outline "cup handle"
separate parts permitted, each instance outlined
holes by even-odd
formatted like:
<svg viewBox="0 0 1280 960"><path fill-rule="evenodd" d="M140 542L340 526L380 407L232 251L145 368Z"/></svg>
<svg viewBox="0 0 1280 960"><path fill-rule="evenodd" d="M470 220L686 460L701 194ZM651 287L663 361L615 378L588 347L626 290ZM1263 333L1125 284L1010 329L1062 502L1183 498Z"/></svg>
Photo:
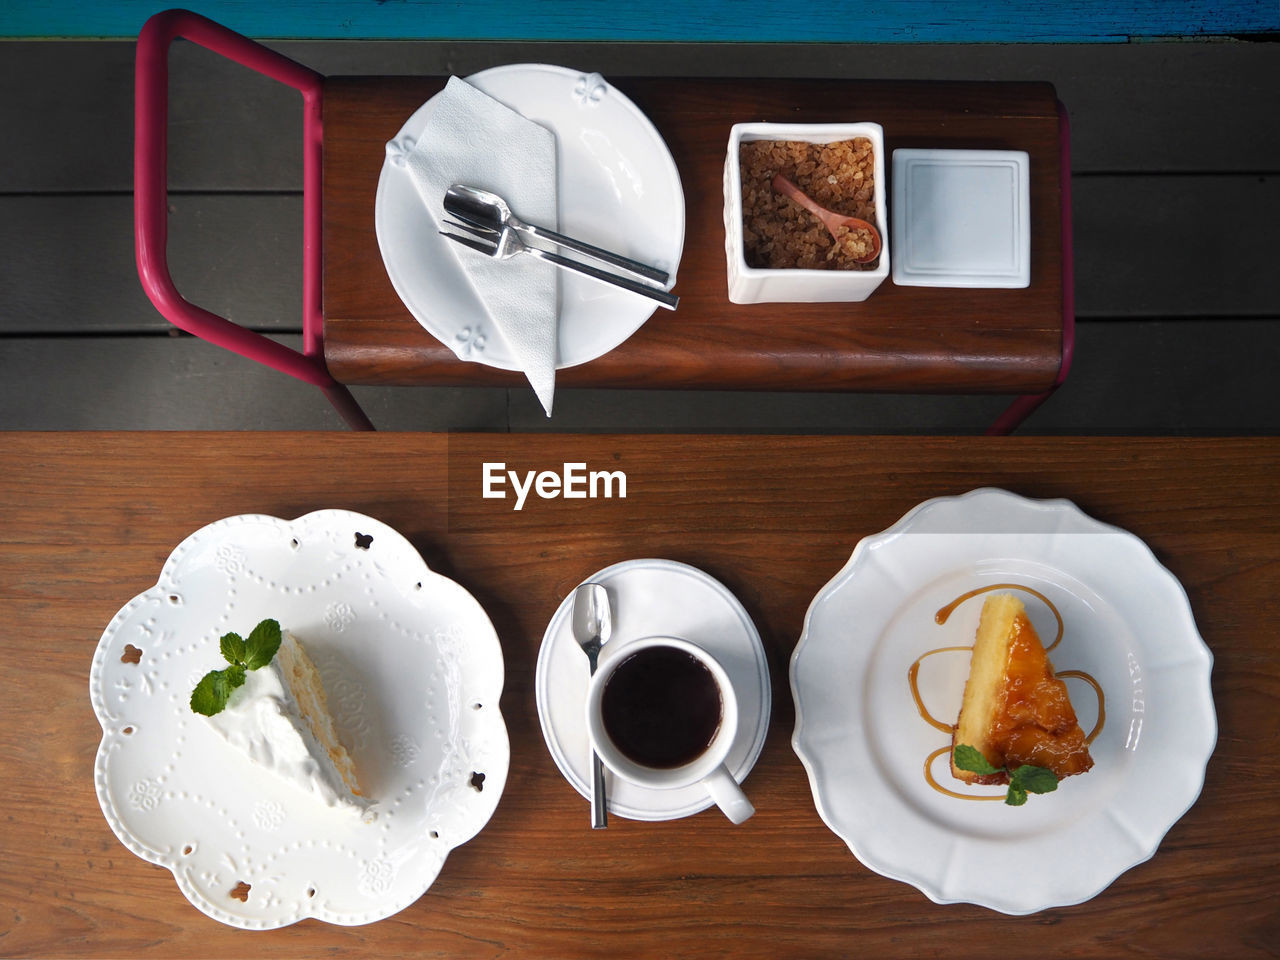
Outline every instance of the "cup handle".
<svg viewBox="0 0 1280 960"><path fill-rule="evenodd" d="M737 824L744 822L754 814L755 809L725 765L721 764L714 771L701 781L713 800L732 823Z"/></svg>

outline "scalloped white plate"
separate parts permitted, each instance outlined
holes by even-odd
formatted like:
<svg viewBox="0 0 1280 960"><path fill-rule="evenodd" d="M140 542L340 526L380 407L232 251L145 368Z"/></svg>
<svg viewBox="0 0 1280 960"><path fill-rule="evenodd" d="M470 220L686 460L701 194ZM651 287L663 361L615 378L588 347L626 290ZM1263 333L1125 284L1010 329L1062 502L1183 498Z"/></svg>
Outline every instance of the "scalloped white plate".
<svg viewBox="0 0 1280 960"><path fill-rule="evenodd" d="M859 541L849 561L812 601L790 669L797 714L792 746L806 767L819 814L864 865L884 875L914 885L936 903L971 902L1012 915L1089 900L1129 868L1152 857L1165 833L1197 799L1216 739L1216 720L1210 686L1212 656L1197 632L1188 600L1180 584L1137 536L1089 518L1068 500L1031 501L1005 491L987 488L920 504L888 530ZM921 719L908 688L907 669L923 652L943 646L972 644L982 597L965 602L942 627L934 622L934 612L970 589L1003 582L1021 583L1043 592L1063 614L1064 638L1051 657L1057 670L1086 670L1100 682L1106 697L1106 724L1091 748L1096 767L1019 807L954 799L934 791L924 780L924 759L949 739ZM964 652L932 657L921 670L921 695L934 716L948 720L957 715L970 658ZM1095 698L1082 683L1070 690L1082 726L1089 730L1096 716ZM1056 626L1046 606L1029 598L1028 611L1041 634L1052 637ZM961 789L951 778L943 756L933 770L941 783Z"/></svg>
<svg viewBox="0 0 1280 960"><path fill-rule="evenodd" d="M182 541L163 565L157 584L121 608L104 631L92 663L89 694L103 732L95 763L95 787L105 817L118 838L133 854L171 870L181 891L199 910L224 923L253 930L279 927L310 917L346 926L377 921L415 902L435 880L450 850L474 836L490 818L503 790L509 766L509 742L498 704L504 681L500 643L484 610L463 587L431 571L411 544L386 524L351 511L324 509L291 521L260 515L233 516L208 525ZM301 639L322 673L334 718L378 812L370 823L331 808L253 765L188 709L190 690L204 673L221 665L218 638L228 630L244 633L265 617L274 617ZM246 900L231 896L242 883L249 885Z"/></svg>

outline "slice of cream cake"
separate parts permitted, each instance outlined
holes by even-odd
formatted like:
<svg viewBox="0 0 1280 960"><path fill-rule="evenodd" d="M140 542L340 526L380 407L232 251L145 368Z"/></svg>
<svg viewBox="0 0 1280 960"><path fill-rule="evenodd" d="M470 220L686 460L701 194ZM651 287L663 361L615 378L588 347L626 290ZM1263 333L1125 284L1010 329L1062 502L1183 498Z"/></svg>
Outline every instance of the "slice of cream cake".
<svg viewBox="0 0 1280 960"><path fill-rule="evenodd" d="M327 701L320 674L301 643L288 630L282 632L280 648L267 666L246 671L245 682L231 693L223 710L207 718L211 726L233 746L247 755L254 763L323 802L326 806L364 813L372 805L363 796L353 760L339 738Z"/></svg>
<svg viewBox="0 0 1280 960"><path fill-rule="evenodd" d="M992 766L1011 770L1023 764L1049 768L1060 778L1088 771L1094 765L1063 681L1058 678L1020 599L1011 593L1000 593L987 597L982 610L961 708L952 741L952 775L968 783L1001 784L1010 781L1006 772L984 775L957 768L954 759L954 746L965 743L978 749Z"/></svg>

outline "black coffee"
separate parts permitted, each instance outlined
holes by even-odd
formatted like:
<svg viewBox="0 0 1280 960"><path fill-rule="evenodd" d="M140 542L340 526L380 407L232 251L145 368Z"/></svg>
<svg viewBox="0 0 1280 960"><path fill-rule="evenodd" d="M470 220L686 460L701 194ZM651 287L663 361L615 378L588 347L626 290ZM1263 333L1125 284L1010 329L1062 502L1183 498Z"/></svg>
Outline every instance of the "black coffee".
<svg viewBox="0 0 1280 960"><path fill-rule="evenodd" d="M620 751L635 763L649 767L666 769L678 767L693 761L704 752L716 735L722 719L722 704L718 684L709 669L697 658L679 649L659 646L644 649L624 659L606 682L601 701L602 720L606 733Z"/></svg>

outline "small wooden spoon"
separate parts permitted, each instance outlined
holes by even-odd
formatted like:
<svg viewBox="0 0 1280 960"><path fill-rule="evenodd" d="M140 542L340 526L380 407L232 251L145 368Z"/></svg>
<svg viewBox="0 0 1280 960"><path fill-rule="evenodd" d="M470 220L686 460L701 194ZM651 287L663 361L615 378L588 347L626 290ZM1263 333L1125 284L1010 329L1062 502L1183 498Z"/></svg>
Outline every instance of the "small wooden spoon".
<svg viewBox="0 0 1280 960"><path fill-rule="evenodd" d="M863 258L854 258L854 262L865 263L873 260L881 253L881 238L876 226L866 221L855 217L843 215L822 207L782 174L776 174L771 183L773 189L794 201L816 216L830 232L835 240L839 241L837 227L843 226L850 229L868 230L872 238L872 252Z"/></svg>

